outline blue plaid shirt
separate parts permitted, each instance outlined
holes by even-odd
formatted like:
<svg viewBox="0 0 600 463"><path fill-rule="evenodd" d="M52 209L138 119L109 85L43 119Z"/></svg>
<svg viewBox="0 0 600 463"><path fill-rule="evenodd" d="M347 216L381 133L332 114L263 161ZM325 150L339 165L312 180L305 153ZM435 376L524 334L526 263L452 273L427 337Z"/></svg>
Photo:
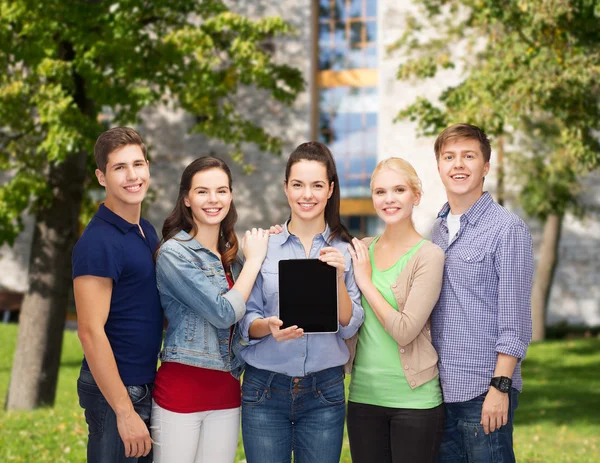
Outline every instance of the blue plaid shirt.
<svg viewBox="0 0 600 463"><path fill-rule="evenodd" d="M432 313L432 339L439 356L440 378L445 402L461 402L470 400L487 391L495 368L498 352L523 359L532 336L531 311L531 295L533 268L532 240L527 226L521 219L493 201L492 197L487 192L461 216L459 230L449 243L447 216L450 210L447 202L441 210L433 226L432 240L445 251L446 257L443 284L439 300ZM522 390L521 363L520 359L513 374L513 387Z"/></svg>

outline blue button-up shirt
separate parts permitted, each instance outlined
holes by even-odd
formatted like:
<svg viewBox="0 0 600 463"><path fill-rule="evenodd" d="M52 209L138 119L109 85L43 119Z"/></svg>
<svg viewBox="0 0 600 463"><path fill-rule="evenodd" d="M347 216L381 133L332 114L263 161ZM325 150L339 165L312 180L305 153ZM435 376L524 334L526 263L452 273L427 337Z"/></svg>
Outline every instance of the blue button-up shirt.
<svg viewBox="0 0 600 463"><path fill-rule="evenodd" d="M441 210L433 227L432 239L446 254L443 284L439 300L432 314L432 339L439 356L439 367L441 383L445 402L460 402L472 399L488 390L499 352L523 360L532 334L531 311L531 295L533 268L532 239L527 226L521 219L493 201L492 197L486 192L460 218L460 228L455 237L449 240L446 217L451 209L447 203ZM513 374L513 387L522 390L521 364L519 360Z"/></svg>
<svg viewBox="0 0 600 463"><path fill-rule="evenodd" d="M240 322L240 330L242 337L249 345L240 352L245 362L257 368L292 376L302 376L346 363L349 358L349 351L344 341L356 333L364 319L364 312L361 303L361 295L354 279L351 258L347 249L348 244L337 237L330 241L330 230L328 226L323 233L315 235L308 258L318 258L321 248L332 246L340 250L346 259L346 267L344 281L352 303L352 318L347 326L339 326L338 333L318 334L305 334L301 337L293 340L278 342L271 335L255 340L249 340L249 327L257 319L277 315L279 302L278 281L278 261L286 259L297 259L306 258L305 250L299 238L289 232L286 223L282 233L270 236L267 254L250 296L246 304L246 314Z"/></svg>

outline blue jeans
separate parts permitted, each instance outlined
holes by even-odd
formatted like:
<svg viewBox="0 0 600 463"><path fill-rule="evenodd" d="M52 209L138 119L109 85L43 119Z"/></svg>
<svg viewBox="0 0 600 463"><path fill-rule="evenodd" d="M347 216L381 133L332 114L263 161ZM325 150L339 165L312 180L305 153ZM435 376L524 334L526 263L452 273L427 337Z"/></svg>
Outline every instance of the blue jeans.
<svg viewBox="0 0 600 463"><path fill-rule="evenodd" d="M509 398L508 423L495 431L486 435L480 422L483 403L487 392L469 401L445 404L446 418L445 432L438 456L438 463L462 462L475 463L507 463L516 461L513 450L513 426L514 412L518 405L518 391L512 387Z"/></svg>
<svg viewBox="0 0 600 463"><path fill-rule="evenodd" d="M254 368L248 365L245 370L242 388L242 434L247 463L289 463L294 452L294 463L338 463L341 452L346 408L345 403L344 376L342 367L334 367L302 377L292 377Z"/></svg>
<svg viewBox="0 0 600 463"><path fill-rule="evenodd" d="M126 458L124 445L119 435L116 422L116 415L100 391L90 371L82 368L77 383L77 389L80 405L84 410L89 433L87 451L87 463L152 463L152 450L146 457L136 458ZM142 385L126 386L135 410L149 427L150 422L151 404L151 384Z"/></svg>

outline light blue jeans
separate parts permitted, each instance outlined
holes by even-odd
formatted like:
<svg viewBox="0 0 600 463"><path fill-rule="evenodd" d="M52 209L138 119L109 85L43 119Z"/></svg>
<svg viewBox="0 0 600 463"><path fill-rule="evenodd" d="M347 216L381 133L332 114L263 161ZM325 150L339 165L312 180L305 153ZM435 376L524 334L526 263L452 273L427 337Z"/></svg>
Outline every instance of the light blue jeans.
<svg viewBox="0 0 600 463"><path fill-rule="evenodd" d="M302 377L292 377L254 368L248 365L245 371L242 389L242 434L247 463L290 463L293 451L295 463L338 463L340 459L346 410L345 405L344 374L341 366L328 369Z"/></svg>
<svg viewBox="0 0 600 463"><path fill-rule="evenodd" d="M445 404L446 419L445 432L438 456L438 463L512 463L516 462L513 447L513 425L514 413L518 405L518 391L512 387L509 398L508 423L495 431L486 435L480 422L483 402L487 393L481 395L469 401Z"/></svg>

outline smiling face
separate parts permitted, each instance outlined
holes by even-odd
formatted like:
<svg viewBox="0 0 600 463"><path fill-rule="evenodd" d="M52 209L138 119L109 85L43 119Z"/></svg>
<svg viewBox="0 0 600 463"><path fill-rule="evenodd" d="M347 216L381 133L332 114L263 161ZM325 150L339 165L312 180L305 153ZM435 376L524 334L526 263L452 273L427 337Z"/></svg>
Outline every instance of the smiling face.
<svg viewBox="0 0 600 463"><path fill-rule="evenodd" d="M229 179L226 173L222 169L216 168L210 169L198 172L193 176L190 189L188 193L184 198L184 202L185 206L191 208L192 215L197 226L219 226L228 213L232 202L232 194L229 184Z"/></svg>
<svg viewBox="0 0 600 463"><path fill-rule="evenodd" d="M372 198L374 207L378 216L388 225L396 224L406 220L410 220L412 216L413 207L419 204L421 195L412 189L406 175L402 172L387 168L385 168L374 174L372 181Z"/></svg>
<svg viewBox="0 0 600 463"><path fill-rule="evenodd" d="M327 202L333 191L333 182L329 182L325 165L317 161L302 160L294 163L291 167L287 183L284 183L284 188L291 210L292 220L296 220L309 222L318 219L324 218L324 213Z"/></svg>
<svg viewBox="0 0 600 463"><path fill-rule="evenodd" d="M458 139L444 143L438 161L438 171L447 193L449 201L459 201L463 204L471 205L477 201L483 192L484 177L488 174L490 166L489 162L485 162L478 140L470 139Z"/></svg>
<svg viewBox="0 0 600 463"><path fill-rule="evenodd" d="M96 171L96 175L100 184L106 188L106 202L113 208L118 210L124 207L134 206L138 206L142 203L150 183L150 176L148 163L141 149L138 145L127 145L108 154L105 173L98 169Z"/></svg>

